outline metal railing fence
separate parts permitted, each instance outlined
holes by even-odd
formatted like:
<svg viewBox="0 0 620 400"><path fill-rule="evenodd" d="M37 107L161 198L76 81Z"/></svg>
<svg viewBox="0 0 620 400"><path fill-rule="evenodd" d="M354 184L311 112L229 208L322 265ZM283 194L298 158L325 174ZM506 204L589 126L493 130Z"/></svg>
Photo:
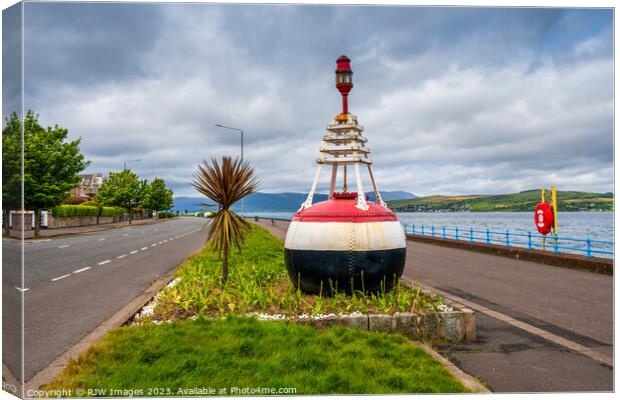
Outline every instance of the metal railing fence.
<svg viewBox="0 0 620 400"><path fill-rule="evenodd" d="M451 226L441 225L442 226L419 224L403 224L404 233L439 239L450 239L488 244L498 244L508 247L516 247L548 251L555 253L568 253L584 255L588 257L602 257L613 258L614 254L613 250L614 242L587 238L577 238L555 235L546 235L546 244L542 245L544 236L532 231L518 231L486 229L477 229L473 227ZM291 221L291 217L260 215L262 216L247 216L250 218L268 220L273 224L277 221Z"/></svg>
<svg viewBox="0 0 620 400"><path fill-rule="evenodd" d="M462 227L458 226L450 227L444 225L440 226L420 224L403 224L405 233L440 239L453 239L475 243L498 244L508 247L517 247L549 251L556 253L564 252L584 255L588 257L596 256L613 257L613 242L588 238L578 238L556 235L550 235L544 236L532 231L512 231L508 229L499 231L488 228L482 230L471 227ZM542 239L546 239L544 245Z"/></svg>

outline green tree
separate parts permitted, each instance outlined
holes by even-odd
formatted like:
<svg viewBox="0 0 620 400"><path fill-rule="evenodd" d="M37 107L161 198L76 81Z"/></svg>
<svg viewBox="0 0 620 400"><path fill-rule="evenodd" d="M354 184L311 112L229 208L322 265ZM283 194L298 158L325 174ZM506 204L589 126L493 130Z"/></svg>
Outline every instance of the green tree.
<svg viewBox="0 0 620 400"><path fill-rule="evenodd" d="M21 122L14 111L10 116L5 119L6 123L2 133L2 176L3 226L7 235L9 232L9 225L10 211L21 209L21 156L22 152L21 147Z"/></svg>
<svg viewBox="0 0 620 400"><path fill-rule="evenodd" d="M147 184L146 180L140 180L138 176L128 169L118 172L110 172L108 177L99 189L96 198L97 203L104 205L110 205L124 208L129 213L129 223L132 223L132 214L133 209L141 205L147 192Z"/></svg>
<svg viewBox="0 0 620 400"><path fill-rule="evenodd" d="M254 175L254 170L249 163L243 162L238 159L233 160L229 157L223 157L221 166L214 158L210 164L203 160L203 165L198 165L198 170L194 174L194 180L192 184L200 193L218 204L219 208L210 225L206 241L217 250L222 258L222 284L225 285L228 277L228 258L230 246L234 246L240 249L245 240L246 235L251 229L251 225L232 210L233 204L250 194L258 190L259 184Z"/></svg>
<svg viewBox="0 0 620 400"><path fill-rule="evenodd" d="M173 199L173 191L167 188L163 179L159 178L154 178L150 185L148 185L142 204L143 207L152 210L156 211L156 215L158 215L159 211L168 209L172 207Z"/></svg>
<svg viewBox="0 0 620 400"><path fill-rule="evenodd" d="M43 208L50 208L64 203L69 198L69 191L79 185L80 179L78 173L86 168L89 164L79 150L80 139L67 142L68 130L58 126L43 128L38 121L38 115L29 110L24 120L24 205L26 209L35 210L35 235L38 235L40 227L40 213Z"/></svg>

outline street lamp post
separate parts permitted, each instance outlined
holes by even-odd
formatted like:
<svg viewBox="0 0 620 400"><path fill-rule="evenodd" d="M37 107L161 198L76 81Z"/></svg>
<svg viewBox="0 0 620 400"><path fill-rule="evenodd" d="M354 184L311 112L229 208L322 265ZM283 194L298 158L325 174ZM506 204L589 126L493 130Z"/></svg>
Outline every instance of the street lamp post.
<svg viewBox="0 0 620 400"><path fill-rule="evenodd" d="M214 125L217 127L233 130L236 131L240 133L241 142L240 151L241 157L241 161L243 161L243 157L244 137L244 133L242 129L235 128L221 125L219 124Z"/></svg>
<svg viewBox="0 0 620 400"><path fill-rule="evenodd" d="M133 159L135 160L127 160L123 162L124 166L123 170L127 169L127 163L134 162L139 162L142 160L138 159Z"/></svg>
<svg viewBox="0 0 620 400"><path fill-rule="evenodd" d="M239 132L241 141L240 142L240 152L241 162L243 162L244 156L243 158L244 142L244 133L242 129L235 128L219 124L215 124L216 127L232 130ZM241 202L241 214L243 218L244 212L244 199L242 199Z"/></svg>

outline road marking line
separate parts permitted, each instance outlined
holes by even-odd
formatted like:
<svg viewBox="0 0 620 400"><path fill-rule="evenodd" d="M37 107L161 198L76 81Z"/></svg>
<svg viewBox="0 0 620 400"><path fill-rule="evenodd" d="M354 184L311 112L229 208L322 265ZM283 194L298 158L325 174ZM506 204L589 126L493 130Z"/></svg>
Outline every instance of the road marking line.
<svg viewBox="0 0 620 400"><path fill-rule="evenodd" d="M98 263L98 265L103 265L108 263L112 261L108 259L108 260L103 261Z"/></svg>
<svg viewBox="0 0 620 400"><path fill-rule="evenodd" d="M119 259L123 258L127 256L127 254L122 254L124 255L120 255L115 258Z"/></svg>
<svg viewBox="0 0 620 400"><path fill-rule="evenodd" d="M29 290L29 288L22 288L24 289L17 287L15 287L16 289L23 293L24 292Z"/></svg>
<svg viewBox="0 0 620 400"><path fill-rule="evenodd" d="M72 272L76 274L90 269L91 269L91 267L85 267L74 271Z"/></svg>
<svg viewBox="0 0 620 400"><path fill-rule="evenodd" d="M134 254L138 252L138 250L134 250L130 252L130 254Z"/></svg>
<svg viewBox="0 0 620 400"><path fill-rule="evenodd" d="M124 237L127 237L129 235L127 234L123 234Z"/></svg>
<svg viewBox="0 0 620 400"><path fill-rule="evenodd" d="M52 240L50 239L44 239L39 241L43 242L47 242Z"/></svg>
<svg viewBox="0 0 620 400"><path fill-rule="evenodd" d="M60 249L61 248L65 248L71 246L69 245L62 245L57 247Z"/></svg>
<svg viewBox="0 0 620 400"><path fill-rule="evenodd" d="M532 334L536 335L556 344L581 354L592 359L613 367L613 356L609 356L597 351L539 328L483 306L477 304L463 298L418 282L413 283L406 281L407 284L418 286L426 290L439 294L444 297L460 303L469 308L494 318Z"/></svg>
<svg viewBox="0 0 620 400"><path fill-rule="evenodd" d="M144 246L146 247L143 247L139 250L142 250L143 251L148 249L148 246Z"/></svg>
<svg viewBox="0 0 620 400"><path fill-rule="evenodd" d="M163 244L163 241L161 241L157 243L160 245Z"/></svg>
<svg viewBox="0 0 620 400"><path fill-rule="evenodd" d="M152 245L151 243L151 247L153 247L157 246L157 243L153 243Z"/></svg>
<svg viewBox="0 0 620 400"><path fill-rule="evenodd" d="M98 239L98 241L103 241L107 239L105 238L102 238Z"/></svg>
<svg viewBox="0 0 620 400"><path fill-rule="evenodd" d="M52 282L57 281L61 279L63 279L70 276L70 274L65 274L67 275L64 275L51 279Z"/></svg>

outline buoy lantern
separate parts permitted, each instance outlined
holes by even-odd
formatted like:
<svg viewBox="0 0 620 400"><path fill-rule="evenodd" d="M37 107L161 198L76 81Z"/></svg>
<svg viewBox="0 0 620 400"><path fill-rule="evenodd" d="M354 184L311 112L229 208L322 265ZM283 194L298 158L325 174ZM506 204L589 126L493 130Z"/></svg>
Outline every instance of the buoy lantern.
<svg viewBox="0 0 620 400"><path fill-rule="evenodd" d="M342 112L335 117L327 127L317 164L317 170L308 197L294 216L287 232L285 243L285 262L293 285L308 293L361 290L368 292L388 291L398 282L404 269L406 253L406 244L404 231L394 212L388 209L381 197L373 176L369 151L366 145L367 140L362 134L363 128L358 124L357 117L348 112L347 97L352 87L352 72L349 58L343 55L337 60L336 85L342 96ZM313 204L313 199L324 165L331 166L331 178L328 200ZM361 170L365 164L376 197L374 202L368 201L362 185ZM349 193L347 185L347 168L353 168L356 190ZM336 192L335 188L339 169L342 169L342 192Z"/></svg>

